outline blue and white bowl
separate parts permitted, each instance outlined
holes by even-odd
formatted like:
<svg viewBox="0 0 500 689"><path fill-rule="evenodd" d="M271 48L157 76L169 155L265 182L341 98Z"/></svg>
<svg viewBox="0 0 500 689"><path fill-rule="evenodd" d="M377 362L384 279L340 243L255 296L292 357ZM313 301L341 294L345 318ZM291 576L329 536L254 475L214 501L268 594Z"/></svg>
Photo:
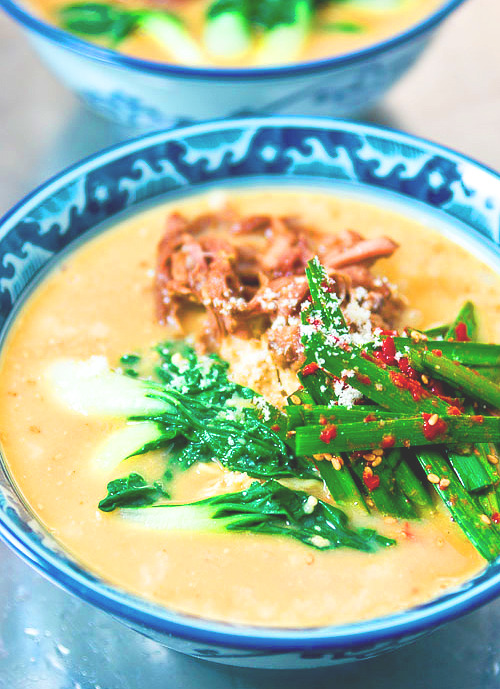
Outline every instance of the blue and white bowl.
<svg viewBox="0 0 500 689"><path fill-rule="evenodd" d="M26 294L44 272L70 244L142 206L182 197L218 186L297 185L320 188L332 193L352 195L408 214L457 240L500 272L500 177L477 163L428 142L404 134L372 126L324 119L282 117L245 119L196 125L178 130L152 134L99 153L55 177L19 203L0 223L0 344ZM500 594L500 562L494 563L472 580L429 603L390 616L347 625L305 629L271 629L212 622L162 608L105 583L60 549L54 539L40 526L14 490L6 469L0 464L0 535L18 554L55 583L105 611L132 628L176 650L198 657L233 665L273 668L312 667L367 658L407 643L438 626L485 603Z"/></svg>
<svg viewBox="0 0 500 689"><path fill-rule="evenodd" d="M374 105L417 59L441 22L465 0L442 0L439 8L416 25L389 39L341 56L286 66L247 69L195 68L151 62L130 57L99 47L44 22L26 10L24 5L12 0L2 0L0 6L22 25L41 57L59 78L96 112L129 127L148 129L167 127L215 118L275 114L349 117Z"/></svg>

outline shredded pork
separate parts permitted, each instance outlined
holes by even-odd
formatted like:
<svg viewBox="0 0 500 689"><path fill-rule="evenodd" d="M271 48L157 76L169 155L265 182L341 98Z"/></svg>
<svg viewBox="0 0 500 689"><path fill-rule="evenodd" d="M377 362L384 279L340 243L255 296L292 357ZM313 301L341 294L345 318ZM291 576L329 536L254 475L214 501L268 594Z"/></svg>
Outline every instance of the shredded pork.
<svg viewBox="0 0 500 689"><path fill-rule="evenodd" d="M201 215L191 220L176 212L167 217L165 233L158 247L156 289L158 318L182 333L180 309L189 303L205 308L206 318L203 339L206 348L215 349L225 335L264 338L278 366L299 367L303 358L299 329L301 304L310 297L305 271L306 263L317 255L334 282L334 288L347 313L361 309L369 313L370 327L391 328L402 310L402 301L388 282L374 275L370 268L377 259L391 256L398 245L386 236L366 240L357 232L347 230L337 234L306 227L296 218L263 216L238 217L230 208L218 213ZM348 321L354 330L362 326L353 318Z"/></svg>

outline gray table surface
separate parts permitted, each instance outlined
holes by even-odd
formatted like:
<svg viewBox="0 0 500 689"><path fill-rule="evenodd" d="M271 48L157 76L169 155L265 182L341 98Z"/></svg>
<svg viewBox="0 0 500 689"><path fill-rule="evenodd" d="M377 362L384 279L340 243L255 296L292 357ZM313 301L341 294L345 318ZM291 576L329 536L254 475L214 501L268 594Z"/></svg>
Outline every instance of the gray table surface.
<svg viewBox="0 0 500 689"><path fill-rule="evenodd" d="M143 638L102 613L61 591L34 572L0 543L0 689L158 689L179 687L183 689L274 689L282 686L293 689L298 687L368 689L491 689L500 687L500 601L488 605L411 646L373 660L319 671L269 672L227 668L184 657ZM370 115L369 119L438 141L500 170L500 69L499 48L500 0L469 0L446 24L422 60ZM0 28L0 213L48 176L85 155L131 136L131 132L123 131L89 113L45 70L16 26L2 15Z"/></svg>

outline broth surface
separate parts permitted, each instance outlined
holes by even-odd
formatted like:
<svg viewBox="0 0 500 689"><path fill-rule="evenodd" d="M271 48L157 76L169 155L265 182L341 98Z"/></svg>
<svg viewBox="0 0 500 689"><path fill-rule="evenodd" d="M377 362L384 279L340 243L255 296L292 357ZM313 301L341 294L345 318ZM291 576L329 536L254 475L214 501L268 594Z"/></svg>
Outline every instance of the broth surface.
<svg viewBox="0 0 500 689"><path fill-rule="evenodd" d="M125 589L174 609L218 620L274 626L313 626L372 618L425 602L471 577L486 564L445 513L407 525L377 518L352 517L358 522L366 521L383 533L397 538L397 546L369 554L346 549L320 552L286 538L245 534L155 533L123 522L116 513L102 513L96 508L109 480L134 470L153 479L159 465L154 453L125 461L111 476L89 465L97 444L122 423L80 416L59 406L47 395L41 377L48 364L59 357L86 359L93 355L104 355L114 367L123 353L144 351L170 335L154 318L153 273L157 243L163 232L166 213L174 209L193 217L216 207L224 197L218 192L158 207L129 218L83 245L61 262L34 292L16 319L3 350L0 371L0 438L3 455L18 487L38 518L58 541L94 572ZM376 262L376 272L398 285L410 303L402 320L420 328L448 321L468 297L474 301L482 318L483 340L500 341L500 279L491 269L456 244L400 214L353 199L305 190L256 190L230 193L231 203L241 213L295 214L311 225L337 231L353 228L368 237L385 234L402 245L393 257ZM217 491L238 490L241 486L228 483L216 466L199 465L182 475L175 485L174 498L192 500ZM236 366L234 376L245 385L244 377Z"/></svg>
<svg viewBox="0 0 500 689"><path fill-rule="evenodd" d="M311 32L297 61L310 61L344 54L363 48L401 33L419 22L443 4L443 0L406 0L399 8L385 11L371 11L365 8L348 6L341 3L329 3L316 13ZM209 54L203 47L203 36L205 12L210 3L205 0L191 0L183 4L179 3L171 8L182 20L202 51L204 64L222 67L232 66L241 68L255 66L259 40L255 41L254 48L244 55L235 58L227 59ZM176 62L175 56L149 36L139 30L128 36L114 48L123 53L142 59L163 62ZM31 4L47 21L57 24L58 10L69 3L61 0L32 0ZM128 7L132 9L139 9L149 5L135 0L122 0L114 3L118 7ZM108 47L104 41L96 38L95 42Z"/></svg>

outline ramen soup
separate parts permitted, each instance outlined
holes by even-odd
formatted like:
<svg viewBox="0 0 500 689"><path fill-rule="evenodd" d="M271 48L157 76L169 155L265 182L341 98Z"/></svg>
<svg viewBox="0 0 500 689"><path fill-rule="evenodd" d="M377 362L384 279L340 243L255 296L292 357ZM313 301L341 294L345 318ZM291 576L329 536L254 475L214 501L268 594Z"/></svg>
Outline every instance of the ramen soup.
<svg viewBox="0 0 500 689"><path fill-rule="evenodd" d="M401 33L419 22L443 4L443 0L332 0L325 2L318 0L167 0L116 0L110 3L60 0L33 0L34 7L47 20L81 37L108 48L142 59L190 65L250 67L313 60L349 53Z"/></svg>
<svg viewBox="0 0 500 689"><path fill-rule="evenodd" d="M176 610L218 620L269 626L305 627L373 618L423 603L468 580L499 554L496 441L499 430L490 395L499 348L485 343L500 339L499 277L487 265L444 236L395 212L351 198L308 190L216 191L145 211L88 240L63 257L28 298L11 327L3 348L0 375L1 448L6 465L18 490L43 526L86 568L123 589ZM487 381L488 403L462 383L461 392L435 366L436 358L444 369L451 356L456 371ZM479 335L474 314L481 314Z"/></svg>

